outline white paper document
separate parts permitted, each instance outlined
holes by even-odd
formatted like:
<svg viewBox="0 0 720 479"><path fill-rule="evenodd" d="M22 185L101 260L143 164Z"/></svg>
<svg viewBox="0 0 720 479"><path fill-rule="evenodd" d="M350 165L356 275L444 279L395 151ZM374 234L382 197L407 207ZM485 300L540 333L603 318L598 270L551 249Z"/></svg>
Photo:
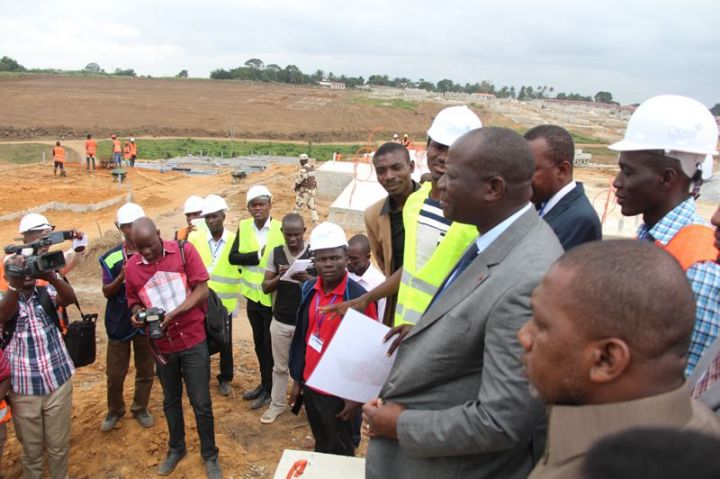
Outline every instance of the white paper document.
<svg viewBox="0 0 720 479"><path fill-rule="evenodd" d="M341 398L361 402L365 402L377 397L390 372L396 353L388 358L387 353L392 341L384 342L384 337L390 328L354 310L349 309L329 344L325 345L326 349L318 364L308 380L307 385Z"/></svg>
<svg viewBox="0 0 720 479"><path fill-rule="evenodd" d="M286 281L296 283L300 282L291 278L296 273L304 271L312 264L312 259L296 259L286 272L280 279L283 281Z"/></svg>

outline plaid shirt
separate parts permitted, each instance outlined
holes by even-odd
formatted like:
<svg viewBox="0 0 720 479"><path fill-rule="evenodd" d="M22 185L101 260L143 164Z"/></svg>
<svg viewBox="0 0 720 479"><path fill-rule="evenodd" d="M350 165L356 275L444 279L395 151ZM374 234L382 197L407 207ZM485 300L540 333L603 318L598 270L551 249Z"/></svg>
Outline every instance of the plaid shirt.
<svg viewBox="0 0 720 479"><path fill-rule="evenodd" d="M685 272L696 298L696 320L691 340L687 367L685 373L689 376L693 371L703 353L713 342L720 332L720 266L715 262L707 262L695 263ZM656 240L665 246L683 227L693 224L707 224L705 220L697 216L694 198L689 198L677 206L651 228L641 225L637 235L638 239L652 241Z"/></svg>
<svg viewBox="0 0 720 479"><path fill-rule="evenodd" d="M58 328L43 308L38 298L37 290L34 290L30 299L25 299L23 293L18 296L18 315L16 329L5 351L10 365L10 376L13 391L21 395L48 395L67 382L73 374L75 369ZM47 291L55 305L56 292L54 288L48 285Z"/></svg>

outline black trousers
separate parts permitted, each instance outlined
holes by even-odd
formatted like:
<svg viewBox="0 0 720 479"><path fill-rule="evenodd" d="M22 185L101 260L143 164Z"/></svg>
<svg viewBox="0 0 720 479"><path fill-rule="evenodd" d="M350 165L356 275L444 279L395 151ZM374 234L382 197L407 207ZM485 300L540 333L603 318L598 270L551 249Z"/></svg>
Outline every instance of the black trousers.
<svg viewBox="0 0 720 479"><path fill-rule="evenodd" d="M197 430L200 441L201 457L206 460L217 457L218 449L215 444L214 429L214 419L209 388L210 372L210 364L207 343L204 341L188 349L174 353L166 354L167 364L163 366L157 363L157 373L162 385L164 395L163 408L167 421L169 433L169 449L173 452L182 452L186 450L184 418L182 403L183 383L184 381L190 403L194 412Z"/></svg>
<svg viewBox="0 0 720 479"><path fill-rule="evenodd" d="M229 330L230 340L226 346L219 351L220 357L220 374L216 377L220 381L224 381L231 382L233 378L234 372L232 340L233 319L231 313L229 316Z"/></svg>
<svg viewBox="0 0 720 479"><path fill-rule="evenodd" d="M337 397L320 394L307 387L303 387L303 395L305 410L315 441L315 452L349 456L354 456L353 431L353 421L344 421L335 417L344 407L344 401Z"/></svg>
<svg viewBox="0 0 720 479"><path fill-rule="evenodd" d="M247 314L252 330L255 350L259 365L261 378L261 385L266 392L270 395L272 388L272 371L274 363L272 353L270 326L272 319L272 308L265 306L258 302L247 300Z"/></svg>

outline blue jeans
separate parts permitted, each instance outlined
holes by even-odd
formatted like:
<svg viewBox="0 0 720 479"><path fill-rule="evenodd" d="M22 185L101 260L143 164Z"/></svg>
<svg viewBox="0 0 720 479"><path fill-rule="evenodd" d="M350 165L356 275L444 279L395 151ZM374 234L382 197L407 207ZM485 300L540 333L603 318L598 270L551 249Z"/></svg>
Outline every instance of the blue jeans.
<svg viewBox="0 0 720 479"><path fill-rule="evenodd" d="M214 420L209 387L210 375L210 364L207 343L204 341L186 350L174 353L166 354L167 363L165 366L157 365L157 372L164 392L163 407L168 425L169 435L169 448L171 452L182 452L186 450L184 421L182 403L183 380L184 380L188 396L195 415L196 424L201 446L201 457L206 460L215 458L218 454L218 449L215 444L214 429Z"/></svg>
<svg viewBox="0 0 720 479"><path fill-rule="evenodd" d="M113 159L114 163L118 166L121 166L122 158L122 154L119 152L114 152L113 155Z"/></svg>

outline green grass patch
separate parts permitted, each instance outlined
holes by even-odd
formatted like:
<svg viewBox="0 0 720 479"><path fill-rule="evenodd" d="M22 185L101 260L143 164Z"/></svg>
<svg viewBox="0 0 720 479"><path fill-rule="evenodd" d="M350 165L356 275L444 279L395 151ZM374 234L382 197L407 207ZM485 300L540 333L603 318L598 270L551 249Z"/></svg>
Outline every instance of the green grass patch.
<svg viewBox="0 0 720 479"><path fill-rule="evenodd" d="M45 153L45 157L49 160L51 156L51 151L52 147L48 145L35 143L27 143L23 144L0 144L0 161L16 164L25 164L38 163L43 160L43 153Z"/></svg>
<svg viewBox="0 0 720 479"><path fill-rule="evenodd" d="M196 139L188 138L184 139L137 139L138 157L142 159L167 159L191 154L196 156L231 157L260 155L281 156L297 156L302 153L306 153L311 157L321 161L331 160L333 151L346 155L355 153L362 145L302 144L266 142L262 142ZM107 158L111 156L112 148L111 140L100 140L98 144L98 157ZM121 139L124 145L125 139Z"/></svg>
<svg viewBox="0 0 720 479"><path fill-rule="evenodd" d="M394 98L382 99L363 96L358 95L352 98L350 102L357 105L370 106L401 109L415 111L418 105L417 102L408 100Z"/></svg>

